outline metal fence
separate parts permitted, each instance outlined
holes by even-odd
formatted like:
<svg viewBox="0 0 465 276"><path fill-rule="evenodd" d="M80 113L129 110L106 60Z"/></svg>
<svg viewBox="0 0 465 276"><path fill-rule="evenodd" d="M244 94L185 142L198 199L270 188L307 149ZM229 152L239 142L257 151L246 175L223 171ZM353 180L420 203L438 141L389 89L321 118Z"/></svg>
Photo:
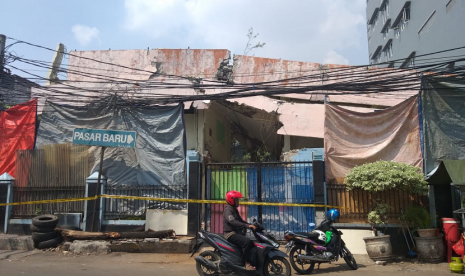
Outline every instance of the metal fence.
<svg viewBox="0 0 465 276"><path fill-rule="evenodd" d="M56 144L52 145L47 145L35 150L20 150L16 151L16 156L15 183L13 188L14 202L34 201L69 198L81 198L85 196L85 191L86 179L89 175L90 171L89 164L88 147L84 146L68 144ZM40 214L46 214L52 212L84 212L84 201L77 201L75 202L37 204L13 206L12 211L13 216L21 218L34 216Z"/></svg>
<svg viewBox="0 0 465 276"><path fill-rule="evenodd" d="M179 210L187 208L185 203L174 203L157 201L111 198L103 198L104 210L104 220L115 220L119 219L138 220L145 220L147 209L156 209ZM172 186L154 185L114 185L105 187L105 194L143 197L164 198L168 198L187 199L187 186L185 185Z"/></svg>
<svg viewBox="0 0 465 276"><path fill-rule="evenodd" d="M399 223L398 218L401 214L401 210L405 211L408 207L413 205L424 204L428 201L426 196L411 195L404 191L400 190L393 190L382 192L368 192L360 189L356 189L349 191L346 190L346 185L340 184L327 184L327 189L328 205L342 206L340 209L341 217L338 222L345 223L367 223L367 215L372 209L377 199L379 199L383 202L388 204L392 207L388 212L388 220L393 223Z"/></svg>
<svg viewBox="0 0 465 276"><path fill-rule="evenodd" d="M206 164L206 199L224 200L226 192L230 190L237 190L245 196L247 201L264 202L300 203L304 204L314 203L313 172L312 162L271 162L267 163L230 163ZM308 207L259 206L251 206L241 205L239 209L241 216L251 222L254 218L261 219L266 229L274 234L279 238L283 238L285 230L302 231L309 231L308 224L315 221L315 209ZM222 215L224 208L224 204L206 204L206 213L207 230L216 233L222 233L223 220Z"/></svg>
<svg viewBox="0 0 465 276"><path fill-rule="evenodd" d="M42 187L14 187L13 194L15 202L35 201L44 200L75 198L81 198L85 197L85 187L78 187L56 186L52 189L49 187ZM65 212L72 213L82 213L84 209L84 201L78 201L76 202L44 203L13 206L12 211L13 218L17 217L22 218L30 217L42 214L61 213Z"/></svg>

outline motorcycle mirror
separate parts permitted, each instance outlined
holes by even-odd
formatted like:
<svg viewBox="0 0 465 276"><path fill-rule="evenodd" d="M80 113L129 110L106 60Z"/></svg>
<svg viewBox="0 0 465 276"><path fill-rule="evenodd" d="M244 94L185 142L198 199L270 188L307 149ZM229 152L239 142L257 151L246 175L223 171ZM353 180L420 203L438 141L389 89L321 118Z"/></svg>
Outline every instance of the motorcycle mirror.
<svg viewBox="0 0 465 276"><path fill-rule="evenodd" d="M257 221L254 217L253 222L254 223Z"/></svg>
<svg viewBox="0 0 465 276"><path fill-rule="evenodd" d="M316 224L314 223L309 223L309 227L311 231L312 230L316 228Z"/></svg>

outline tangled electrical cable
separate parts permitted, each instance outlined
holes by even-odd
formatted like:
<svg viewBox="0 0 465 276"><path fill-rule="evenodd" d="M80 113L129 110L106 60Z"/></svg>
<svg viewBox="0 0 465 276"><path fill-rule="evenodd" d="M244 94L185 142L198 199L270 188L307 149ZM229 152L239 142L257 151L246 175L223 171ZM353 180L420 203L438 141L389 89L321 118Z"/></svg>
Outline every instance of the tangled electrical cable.
<svg viewBox="0 0 465 276"><path fill-rule="evenodd" d="M106 96L119 93L131 95L132 104L140 106L149 106L155 104L170 104L186 101L230 99L257 96L302 98L302 95L345 95L362 96L372 94L381 94L386 97L398 99L403 99L420 89L420 76L425 75L431 78L440 76L453 75L457 77L463 77L465 71L463 66L458 66L452 69L447 67L450 63L460 63L465 61L465 55L454 55L443 57L434 57L435 54L451 52L465 48L465 46L422 55L415 57L415 70L407 69L398 69L376 68L369 66L334 66L329 69L321 65L320 68L306 71L296 71L243 73L233 72L235 83L216 80L216 72L210 72L211 78L194 78L186 76L167 74L157 74L152 71L135 68L69 53L62 53L67 57L85 60L96 64L95 67L72 64L62 68L58 68L58 73L66 74L70 80L50 80L14 65L10 61L5 67L19 71L31 76L31 80L46 82L51 81L56 85L43 86L37 85L34 93L35 97L45 97L49 100L80 104L92 102ZM48 70L50 66L49 62L24 58L19 56L10 50L7 54L9 60L18 63L35 66L41 70ZM17 43L21 43L55 52L53 49L9 37L7 38L15 41L8 48ZM27 85L18 79L13 80L6 78L3 83L14 82ZM23 91L12 88L10 93L19 93ZM281 78L282 73L293 77ZM135 79L126 77L128 71ZM389 62L402 62L406 59L400 59ZM255 79L263 80L255 83ZM268 81L262 81L269 76Z"/></svg>

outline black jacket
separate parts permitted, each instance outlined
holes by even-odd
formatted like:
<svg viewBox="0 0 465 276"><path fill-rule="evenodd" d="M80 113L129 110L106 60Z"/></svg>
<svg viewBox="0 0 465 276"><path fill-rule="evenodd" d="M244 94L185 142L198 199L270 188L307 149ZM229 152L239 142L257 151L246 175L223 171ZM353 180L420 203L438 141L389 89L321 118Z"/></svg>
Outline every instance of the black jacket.
<svg viewBox="0 0 465 276"><path fill-rule="evenodd" d="M224 209L223 216L223 233L225 234L233 231L237 233L237 234L241 234L242 233L244 228L248 227L249 223L248 223L242 219L236 207L230 205L226 205Z"/></svg>

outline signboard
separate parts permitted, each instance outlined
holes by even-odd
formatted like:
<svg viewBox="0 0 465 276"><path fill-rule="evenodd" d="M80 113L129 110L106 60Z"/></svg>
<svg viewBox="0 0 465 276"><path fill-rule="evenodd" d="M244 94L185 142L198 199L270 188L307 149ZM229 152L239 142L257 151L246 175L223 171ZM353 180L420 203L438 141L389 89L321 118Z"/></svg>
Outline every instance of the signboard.
<svg viewBox="0 0 465 276"><path fill-rule="evenodd" d="M73 134L73 144L78 144L92 146L117 147L135 148L136 131L103 130L97 129L93 129L75 128Z"/></svg>

